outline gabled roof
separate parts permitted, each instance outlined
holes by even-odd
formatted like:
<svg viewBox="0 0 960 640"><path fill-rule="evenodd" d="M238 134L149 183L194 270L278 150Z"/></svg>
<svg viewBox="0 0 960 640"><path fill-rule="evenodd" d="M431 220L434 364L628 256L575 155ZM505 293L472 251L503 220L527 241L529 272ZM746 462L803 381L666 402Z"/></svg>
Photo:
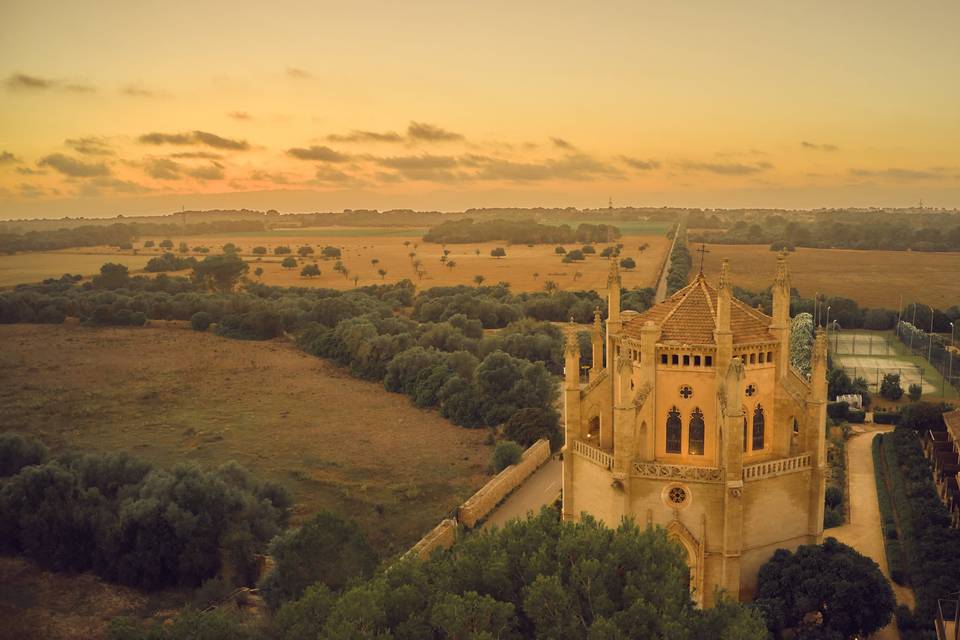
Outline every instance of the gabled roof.
<svg viewBox="0 0 960 640"><path fill-rule="evenodd" d="M716 328L717 289L708 284L701 272L694 281L668 298L645 311L624 319L623 334L628 337L640 338L640 329L648 321L653 321L661 330L660 342L676 341L682 344L700 345L715 344L714 332ZM766 342L775 339L768 329L773 318L732 297L730 321L734 344L740 344Z"/></svg>

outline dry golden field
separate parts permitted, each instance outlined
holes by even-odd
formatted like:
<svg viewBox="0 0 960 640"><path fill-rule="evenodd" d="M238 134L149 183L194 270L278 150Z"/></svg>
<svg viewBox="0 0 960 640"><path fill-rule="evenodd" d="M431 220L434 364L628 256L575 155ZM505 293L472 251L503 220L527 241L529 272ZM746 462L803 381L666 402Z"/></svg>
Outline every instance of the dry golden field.
<svg viewBox="0 0 960 640"><path fill-rule="evenodd" d="M960 253L925 253L919 252L799 248L789 256L792 285L805 297L812 297L816 292L852 298L863 306L897 309L901 294L904 301L916 301L942 308L960 303ZM772 283L776 267L776 254L766 245L714 245L708 245L704 271L714 282L718 275L722 258L728 258L733 284L751 290L763 290ZM694 252L695 262L700 255Z"/></svg>
<svg viewBox="0 0 960 640"><path fill-rule="evenodd" d="M358 380L328 362L308 355L284 341L258 342L236 341L193 331L178 323L154 323L148 328L91 328L75 326L0 325L0 426L36 435L55 451L66 448L102 452L125 451L166 467L183 462L212 466L234 459L261 478L276 480L288 488L296 500L295 521L327 507L357 521L382 556L403 551L485 482L492 448L483 444L487 432L454 426L432 411L415 408L405 396L386 392L381 385Z"/></svg>
<svg viewBox="0 0 960 640"><path fill-rule="evenodd" d="M476 275L483 275L487 284L508 281L514 291L541 290L546 280L553 280L563 289L605 289L609 262L595 254L580 263L563 264L560 256L554 253L555 245L509 245L502 243L452 244L445 247L451 252L448 258L457 264L451 268L441 263L442 245L422 242L423 230L403 229L326 228L216 235L172 237L176 245L185 240L190 248L205 246L217 254L226 243L232 242L241 248L241 255L251 263L250 277L255 279L254 270L258 267L264 269L260 281L273 285L324 287L346 289L355 287L353 276L359 276L359 286L410 279L423 288L473 283ZM161 241L163 237L145 237L135 245L138 256L109 247L73 249L54 252L18 254L0 257L0 286L7 286L59 276L67 272L88 276L97 273L101 264L108 261L127 263L133 273L141 269L150 257L164 253L160 248L142 248L145 240ZM623 272L624 287L653 287L670 242L662 235L631 235L618 240L624 245L621 257L633 257L638 268ZM284 269L280 264L284 256L273 255L273 248L288 245L294 253L300 246L309 245L317 252L295 269ZM319 259L320 248L328 245L341 248L343 264L349 269L349 279L333 270L334 261ZM315 259L321 270L321 277L305 278L300 276L301 267ZM490 257L490 251L497 246L505 247L508 256L499 259ZM254 246L265 246L270 253L260 259L251 253ZM425 271L423 278L418 280L413 259L420 260ZM638 248L642 243L650 245L642 254ZM388 271L384 278L377 273L380 268ZM570 250L582 245L570 244L564 247ZM597 254L606 245L596 244ZM203 254L191 254L201 259Z"/></svg>

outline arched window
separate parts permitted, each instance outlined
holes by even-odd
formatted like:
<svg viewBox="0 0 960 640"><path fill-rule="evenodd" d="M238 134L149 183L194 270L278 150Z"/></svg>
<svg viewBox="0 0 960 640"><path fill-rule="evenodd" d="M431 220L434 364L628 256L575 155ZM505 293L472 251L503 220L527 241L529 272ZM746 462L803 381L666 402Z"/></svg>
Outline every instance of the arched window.
<svg viewBox="0 0 960 640"><path fill-rule="evenodd" d="M764 411L759 404L755 408L753 420L752 445L752 450L756 451L763 449L764 445L765 420Z"/></svg>
<svg viewBox="0 0 960 640"><path fill-rule="evenodd" d="M681 453L682 429L682 425L679 411L676 406L673 406L668 413L666 424L666 453Z"/></svg>
<svg viewBox="0 0 960 640"><path fill-rule="evenodd" d="M699 408L695 408L692 412L689 425L688 446L688 453L692 455L704 455L705 426L702 412Z"/></svg>

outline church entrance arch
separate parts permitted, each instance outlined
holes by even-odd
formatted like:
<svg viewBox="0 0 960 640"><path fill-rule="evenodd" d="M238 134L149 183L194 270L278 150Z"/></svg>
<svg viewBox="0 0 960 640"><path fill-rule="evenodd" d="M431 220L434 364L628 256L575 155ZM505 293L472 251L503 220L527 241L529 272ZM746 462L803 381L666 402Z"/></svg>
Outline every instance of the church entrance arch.
<svg viewBox="0 0 960 640"><path fill-rule="evenodd" d="M666 528L668 538L680 544L686 553L687 564L690 572L690 591L695 602L702 606L703 600L704 549L701 541L697 540L689 530L678 520L673 520Z"/></svg>

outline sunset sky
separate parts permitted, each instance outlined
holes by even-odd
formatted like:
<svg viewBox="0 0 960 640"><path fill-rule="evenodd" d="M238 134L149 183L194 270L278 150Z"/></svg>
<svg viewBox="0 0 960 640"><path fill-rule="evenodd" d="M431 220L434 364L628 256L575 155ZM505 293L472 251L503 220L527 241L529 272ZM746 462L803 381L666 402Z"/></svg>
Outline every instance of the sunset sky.
<svg viewBox="0 0 960 640"><path fill-rule="evenodd" d="M907 206L960 206L960 1L700 2L283 2L60 2L1 0L0 5L0 217L101 216L218 207L305 211L374 208L459 209L484 206L605 206L610 196L616 205L736 207Z"/></svg>

